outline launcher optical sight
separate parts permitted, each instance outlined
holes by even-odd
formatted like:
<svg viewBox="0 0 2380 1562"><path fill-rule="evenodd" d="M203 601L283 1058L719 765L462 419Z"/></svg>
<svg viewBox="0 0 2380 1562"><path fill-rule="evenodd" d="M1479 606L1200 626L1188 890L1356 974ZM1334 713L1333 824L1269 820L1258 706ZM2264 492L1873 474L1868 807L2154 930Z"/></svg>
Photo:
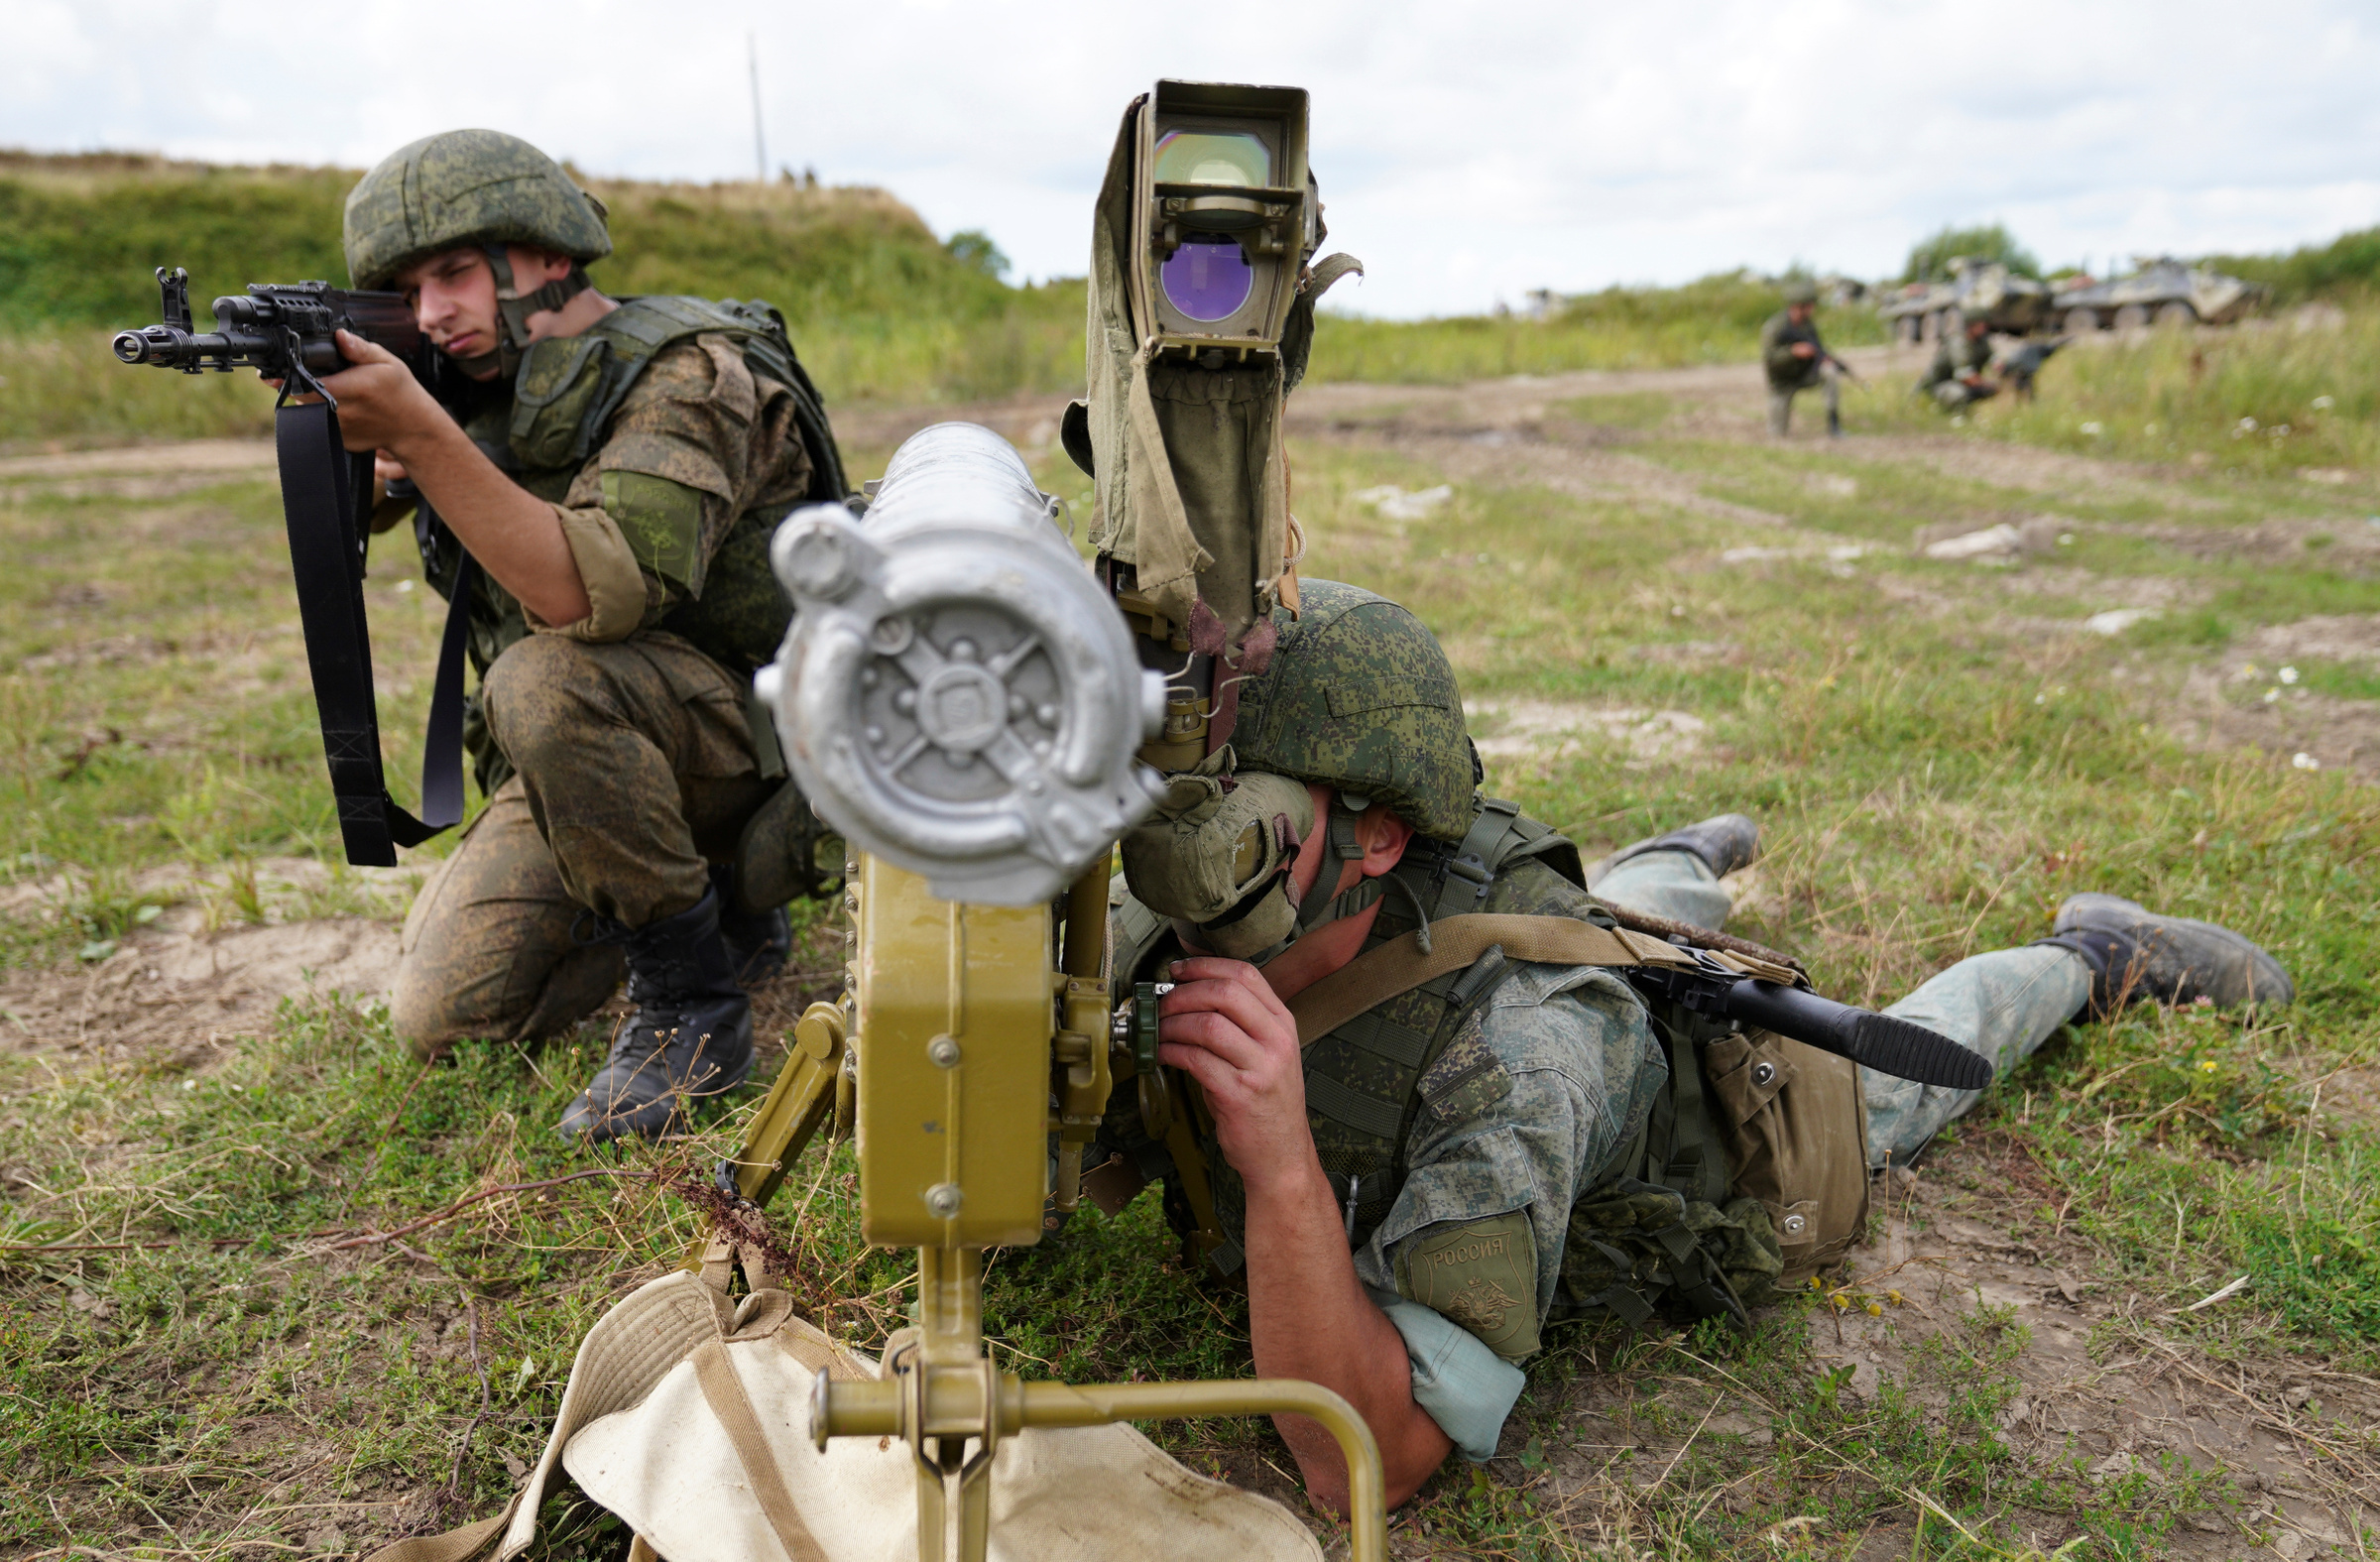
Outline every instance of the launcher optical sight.
<svg viewBox="0 0 2380 1562"><path fill-rule="evenodd" d="M1308 166L1308 93L1302 88L1161 80L1138 110L1131 238L1138 261L1129 280L1133 321L1140 342L1155 337L1159 349L1238 349L1237 357L1278 348L1303 264L1320 239L1320 203Z"/></svg>

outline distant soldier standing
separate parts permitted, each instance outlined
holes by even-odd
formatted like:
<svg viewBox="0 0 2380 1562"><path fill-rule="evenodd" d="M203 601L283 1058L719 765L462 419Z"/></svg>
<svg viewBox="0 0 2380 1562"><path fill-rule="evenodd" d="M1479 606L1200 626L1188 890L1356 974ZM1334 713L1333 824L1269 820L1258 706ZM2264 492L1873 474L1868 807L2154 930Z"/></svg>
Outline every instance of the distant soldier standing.
<svg viewBox="0 0 2380 1562"><path fill-rule="evenodd" d="M1788 433L1793 398L1798 391L1816 389L1824 393L1830 436L1842 436L1838 378L1829 368L1840 369L1844 366L1822 343L1815 326L1816 288L1809 281L1790 281L1783 292L1787 307L1770 318L1762 327L1760 347L1769 387L1769 427L1778 438Z"/></svg>

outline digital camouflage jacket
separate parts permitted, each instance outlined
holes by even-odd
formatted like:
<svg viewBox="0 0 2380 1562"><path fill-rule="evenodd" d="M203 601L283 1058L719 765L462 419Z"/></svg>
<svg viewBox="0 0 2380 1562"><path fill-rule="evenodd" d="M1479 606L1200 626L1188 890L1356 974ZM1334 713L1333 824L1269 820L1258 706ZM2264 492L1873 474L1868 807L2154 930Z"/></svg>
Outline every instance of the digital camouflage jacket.
<svg viewBox="0 0 2380 1562"><path fill-rule="evenodd" d="M659 298L628 300L583 334L534 343L511 387L476 394L456 412L475 442L528 491L553 506L592 605L587 617L563 626L535 622L511 593L481 572L471 602L470 658L481 676L514 642L535 631L606 643L653 631L678 636L740 677L774 656L791 611L768 563L768 544L776 523L798 502L842 498L840 460L818 400L767 306ZM422 509L416 517L426 576L449 599L461 560L460 547ZM498 786L510 769L490 742L475 699L466 717L466 743L483 789Z"/></svg>
<svg viewBox="0 0 2380 1562"><path fill-rule="evenodd" d="M1919 391L1927 391L1940 384L1986 373L1992 364L1993 351L1988 334L1979 338L1971 338L1962 331L1944 338L1939 342L1926 374L1919 384Z"/></svg>
<svg viewBox="0 0 2380 1562"><path fill-rule="evenodd" d="M1798 326L1790 319L1790 311L1780 310L1764 323L1760 336L1760 355L1770 386L1779 389L1796 388L1811 382L1821 374L1826 357L1826 350L1816 328L1815 318ZM1809 343L1817 349L1816 354L1806 359L1794 354L1791 348L1798 343Z"/></svg>

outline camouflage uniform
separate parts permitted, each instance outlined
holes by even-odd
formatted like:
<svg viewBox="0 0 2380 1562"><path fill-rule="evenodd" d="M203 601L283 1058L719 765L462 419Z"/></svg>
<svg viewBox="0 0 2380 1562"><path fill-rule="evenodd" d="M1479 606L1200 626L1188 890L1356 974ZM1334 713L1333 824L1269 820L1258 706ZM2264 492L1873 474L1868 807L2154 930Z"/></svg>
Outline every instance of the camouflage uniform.
<svg viewBox="0 0 2380 1562"><path fill-rule="evenodd" d="M1305 1100L1317 1156L1346 1212L1355 1272L1407 1344L1414 1399L1470 1459L1489 1458L1548 1322L1572 1315L1626 1315L1622 1290L1645 1276L1643 1237L1682 1240L1661 1259L1682 1302L1698 1252L1748 1306L1847 1248L1864 1210L1867 1160L1905 1159L1980 1094L1925 1088L1804 1050L1782 1054L1753 1106L1729 1092L1763 1082L1745 1040L1698 1030L1681 1011L1655 1012L1613 969L1506 960L1494 949L1468 968L1398 994L1305 1044ZM1310 581L1299 620L1282 623L1274 667L1248 679L1234 739L1240 773L1281 775L1359 794L1335 811L1324 873L1361 852L1341 849L1337 825L1360 804L1385 800L1418 829L1398 868L1335 899L1333 915L1378 901L1364 951L1464 912L1608 920L1563 865L1567 841L1504 804L1478 799L1451 667L1405 610L1344 585ZM2084 959L2069 947L2028 947L1963 961L1890 1010L2010 1067L2078 1012L2092 993ZM1746 1168L1706 1164L1725 1148L1683 1126L1696 1100L1726 1099L1727 1122L1741 1127L1787 1089L1805 1092L1794 1117L1823 1175L1792 1174L1778 1208L1745 1192ZM1730 899L1709 862L1653 841L1607 861L1594 895L1610 903L1717 927ZM1198 1219L1175 1140L1151 1141L1135 1100L1118 1100L1099 1137L1139 1178L1165 1178L1167 1211L1185 1231ZM1118 982L1154 979L1182 951L1177 924L1133 899L1120 879L1112 918ZM1245 1263L1243 1185L1210 1132L1201 1147L1206 1197L1222 1240L1206 1257L1226 1273ZM1677 1060L1690 1058L1694 1091L1672 1079Z"/></svg>
<svg viewBox="0 0 2380 1562"><path fill-rule="evenodd" d="M1840 419L1840 390L1835 376L1829 372L1827 355L1813 321L1797 324L1791 320L1790 310L1780 310L1765 322L1760 333L1760 354L1768 386L1768 419L1772 434L1781 437L1788 433L1793 398L1798 391L1814 389L1822 392L1832 427ZM1818 348L1814 357L1802 358L1791 350L1796 343L1806 343Z"/></svg>
<svg viewBox="0 0 2380 1562"><path fill-rule="evenodd" d="M1345 1027L1307 1047L1309 1118L1326 1174L1356 1208L1353 1261L1359 1278L1407 1343L1415 1399L1471 1460L1489 1458L1548 1322L1591 1312L1610 1276L1603 1225L1583 1212L1613 1194L1610 1166L1643 1130L1670 1082L1670 1063L1643 999L1611 970L1516 963L1433 1061L1414 1092L1423 1105L1403 1129L1404 1175L1391 1203L1376 1205L1342 1172L1345 1127L1330 1115L1336 1081L1382 1070L1376 1059L1331 1055L1356 1027ZM2087 963L2071 949L2038 945L1977 955L1949 968L1885 1011L1967 1045L2005 1072L2082 1011L2092 991ZM1934 1087L1858 1069L1870 1164L1904 1162L1982 1094ZM1725 920L1726 892L1692 852L1659 851L1632 858L1595 882L1597 899L1659 915L1699 907L1711 926ZM1549 868L1526 861L1502 874L1483 910L1574 914L1585 901ZM1222 1262L1236 1263L1245 1210L1237 1176L1210 1138L1205 1147L1215 1212L1230 1242ZM1150 1175L1169 1169L1165 1152L1136 1132L1130 1107L1113 1112L1103 1137ZM1410 994L1372 1012L1391 1027L1418 1008ZM1410 928L1384 901L1372 944ZM1182 951L1167 937L1138 966L1143 974ZM1119 925L1120 941L1132 929L1128 901Z"/></svg>
<svg viewBox="0 0 2380 1562"><path fill-rule="evenodd" d="M392 1005L399 1032L426 1052L466 1034L524 1037L552 1032L599 1004L619 978L617 951L583 952L569 934L582 909L634 926L692 907L708 888L708 865L733 853L738 828L777 787L774 743L761 753L748 715L750 670L774 653L787 610L765 558L771 525L803 493L811 474L788 389L754 373L732 336L706 332L663 348L644 369L582 463L537 466L534 458L567 444L501 395L470 419L467 431L502 454L523 487L553 504L592 606L586 618L560 627L536 623L504 588L481 574L472 605L472 655L484 681L467 737L492 804L438 871L409 918ZM543 360L579 338L536 343L520 380L535 392ZM451 590L456 557L432 556L432 583Z"/></svg>
<svg viewBox="0 0 2380 1562"><path fill-rule="evenodd" d="M1966 384L1967 376L1982 377L1991 367L1993 352L1988 335L1970 336L1964 329L1939 341L1934 355L1917 388L1920 393L1931 396L1943 411L1954 412L1996 394L1996 387L1986 385L1980 388Z"/></svg>
<svg viewBox="0 0 2380 1562"><path fill-rule="evenodd" d="M1407 1341L1417 1400L1470 1458L1485 1460L1526 1379L1516 1364L1538 1349L1542 1325L1565 1304L1563 1261L1572 1206L1644 1124L1669 1072L1642 1002L1627 983L1606 969L1515 963L1431 1061L1416 1083L1422 1106L1401 1142L1404 1176L1390 1198L1370 1196L1361 1175L1351 1184L1344 1124L1325 1110L1343 1077L1391 1071L1380 1059L1347 1052L1363 1040L1337 1031L1309 1047L1309 1117L1334 1192L1355 1205L1355 1272ZM1216 1262L1239 1267L1245 1204L1239 1178L1210 1137L1203 1147L1215 1211L1229 1244ZM1101 1137L1152 1176L1171 1169L1164 1150L1141 1134L1133 1104L1119 1102ZM1522 863L1491 907L1500 912L1566 900L1552 870ZM1423 1018L1427 998L1410 994L1373 1012L1391 1026ZM1143 975L1184 952L1169 934L1136 963ZM1385 901L1376 931L1405 932ZM1130 937L1131 901L1125 902L1118 933ZM1169 1186L1167 1203L1180 1215L1180 1194Z"/></svg>
<svg viewBox="0 0 2380 1562"><path fill-rule="evenodd" d="M1881 1013L1900 1018L1958 1041L1992 1062L1996 1074L2010 1070L2082 1010L2091 997L2089 968L2082 957L2070 948L2036 944L1973 955L1939 973ZM1591 882L1597 898L1629 909L1674 916L1719 930L1729 909L1726 894L1703 860L1689 852L1656 852L1633 858ZM1907 1163L1942 1128L1976 1105L1983 1093L1926 1085L1860 1068L1860 1082L1870 1164Z"/></svg>

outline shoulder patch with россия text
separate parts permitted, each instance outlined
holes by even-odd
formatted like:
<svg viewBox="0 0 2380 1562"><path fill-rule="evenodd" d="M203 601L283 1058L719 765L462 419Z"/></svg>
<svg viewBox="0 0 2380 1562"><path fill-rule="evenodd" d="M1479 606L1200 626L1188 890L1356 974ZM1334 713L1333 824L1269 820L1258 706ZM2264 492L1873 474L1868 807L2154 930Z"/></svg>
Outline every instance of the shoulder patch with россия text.
<svg viewBox="0 0 2380 1562"><path fill-rule="evenodd" d="M1405 1242L1396 1260L1398 1290L1408 1299L1431 1308L1473 1334L1505 1360L1518 1362L1538 1349L1537 1257L1532 1226L1526 1208L1476 1221L1433 1225Z"/></svg>

